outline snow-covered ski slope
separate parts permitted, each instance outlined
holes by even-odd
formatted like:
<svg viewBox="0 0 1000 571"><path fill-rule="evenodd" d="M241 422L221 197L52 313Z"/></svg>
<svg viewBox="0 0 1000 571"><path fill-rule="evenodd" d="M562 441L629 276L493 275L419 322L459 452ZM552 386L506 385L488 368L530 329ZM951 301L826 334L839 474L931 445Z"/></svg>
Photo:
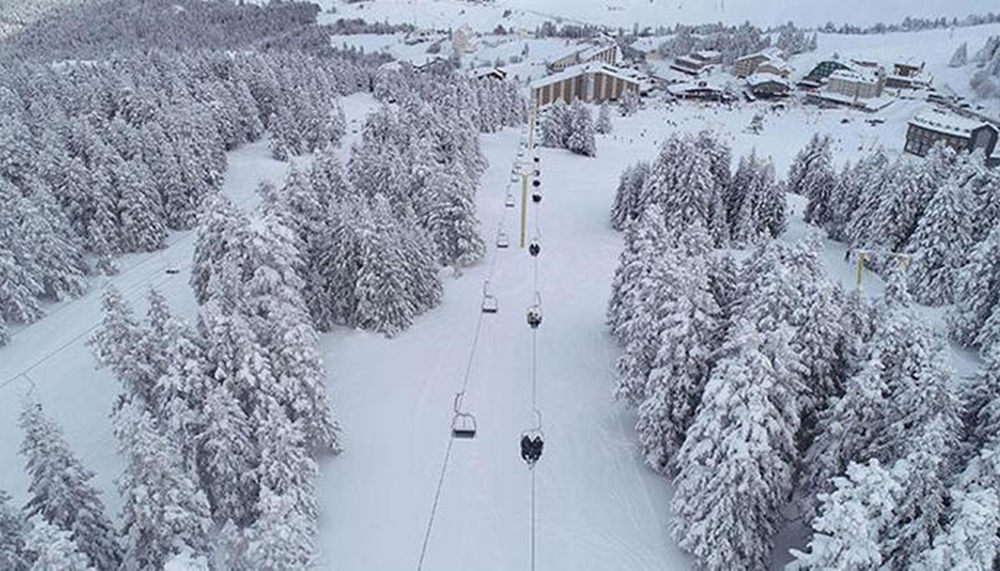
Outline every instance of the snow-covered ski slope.
<svg viewBox="0 0 1000 571"><path fill-rule="evenodd" d="M829 22L861 25L898 23L908 16L934 18L942 16L948 17L997 11L995 0L918 0L914 2L851 0L824 2L815 0L625 0L497 0L490 2L474 2L463 0L377 0L349 3L344 0L318 0L323 8L336 7L334 18L364 18L369 21L409 22L421 27L454 28L466 24L478 31L492 31L498 24L533 29L543 21L556 19L569 23L585 23L630 28L636 23L642 26L670 26L676 23L695 24L718 22L737 24L746 21L765 27L792 21L801 26L817 26Z"/></svg>

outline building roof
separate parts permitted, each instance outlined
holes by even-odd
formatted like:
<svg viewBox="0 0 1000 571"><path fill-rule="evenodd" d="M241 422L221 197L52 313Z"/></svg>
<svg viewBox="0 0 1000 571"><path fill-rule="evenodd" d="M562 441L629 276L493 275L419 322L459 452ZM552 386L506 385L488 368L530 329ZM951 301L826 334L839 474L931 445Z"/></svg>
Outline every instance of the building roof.
<svg viewBox="0 0 1000 571"><path fill-rule="evenodd" d="M578 56L580 60L587 60L596 56L602 52L611 49L618 47L614 44L601 44L582 50Z"/></svg>
<svg viewBox="0 0 1000 571"><path fill-rule="evenodd" d="M683 95L696 92L702 92L723 93L724 89L719 85L706 81L698 81L678 83L667 86L667 90L674 95Z"/></svg>
<svg viewBox="0 0 1000 571"><path fill-rule="evenodd" d="M964 117L935 108L923 110L910 120L910 124L919 127L944 134L968 138L974 130L986 126L996 129L984 121Z"/></svg>
<svg viewBox="0 0 1000 571"><path fill-rule="evenodd" d="M704 67L704 63L700 61L694 59L688 56L679 56L674 59L674 64L678 65L682 67L690 68L695 69L700 69Z"/></svg>
<svg viewBox="0 0 1000 571"><path fill-rule="evenodd" d="M633 83L638 84L639 80L631 76L623 70L619 68L605 64L590 62L568 67L560 72L550 75L532 82L530 88L536 89L572 78L582 74L591 73L601 73Z"/></svg>
<svg viewBox="0 0 1000 571"><path fill-rule="evenodd" d="M500 67L489 66L472 70L472 76L476 79L481 79L490 76L495 75L501 78L506 78L507 74L506 70Z"/></svg>
<svg viewBox="0 0 1000 571"><path fill-rule="evenodd" d="M864 73L857 70L849 69L838 69L829 76L829 80L838 79L845 81L860 83L878 83L878 78L868 73Z"/></svg>
<svg viewBox="0 0 1000 571"><path fill-rule="evenodd" d="M714 50L702 50L696 52L692 55L705 60L708 60L720 58L722 56L721 52Z"/></svg>
<svg viewBox="0 0 1000 571"><path fill-rule="evenodd" d="M768 47L763 50L737 58L736 62L743 60L763 58L765 60L779 61L783 62L784 60L781 50L775 47Z"/></svg>
<svg viewBox="0 0 1000 571"><path fill-rule="evenodd" d="M768 83L776 83L781 84L790 89L791 85L789 82L780 76L768 73L756 73L746 77L747 84L751 87L756 87Z"/></svg>

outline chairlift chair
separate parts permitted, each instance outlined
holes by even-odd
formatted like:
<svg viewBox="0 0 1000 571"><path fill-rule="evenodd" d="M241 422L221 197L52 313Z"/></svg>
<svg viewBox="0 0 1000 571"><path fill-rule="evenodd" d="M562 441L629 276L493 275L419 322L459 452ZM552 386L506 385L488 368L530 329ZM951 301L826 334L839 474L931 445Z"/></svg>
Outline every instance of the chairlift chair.
<svg viewBox="0 0 1000 571"><path fill-rule="evenodd" d="M509 241L506 233L501 230L498 234L496 244L497 248L501 249L505 249L509 247Z"/></svg>
<svg viewBox="0 0 1000 571"><path fill-rule="evenodd" d="M513 208L515 205L515 199L513 195L514 194L509 193L506 195L505 202L505 207L509 208Z"/></svg>
<svg viewBox="0 0 1000 571"><path fill-rule="evenodd" d="M498 312L498 302L497 298L489 293L489 281L484 282L483 292L482 313L493 314Z"/></svg>
<svg viewBox="0 0 1000 571"><path fill-rule="evenodd" d="M529 469L532 469L537 461L541 458L544 447L544 434L542 427L541 413L536 408L535 412L537 420L537 425L522 432L519 440L521 457L527 464Z"/></svg>
<svg viewBox="0 0 1000 571"><path fill-rule="evenodd" d="M536 292L536 302L528 308L526 319L529 326L533 329L537 329L542 321L542 315L540 295Z"/></svg>
<svg viewBox="0 0 1000 571"><path fill-rule="evenodd" d="M477 426L475 418L471 413L460 412L460 403L463 393L456 393L453 407L454 413L452 424L452 437L460 439L473 439L477 431Z"/></svg>
<svg viewBox="0 0 1000 571"><path fill-rule="evenodd" d="M534 238L529 245L529 254L533 257L537 257L540 253L540 243L537 238Z"/></svg>
<svg viewBox="0 0 1000 571"><path fill-rule="evenodd" d="M532 193L532 200L535 204L540 203L542 199L542 195L540 190L536 188Z"/></svg>
<svg viewBox="0 0 1000 571"><path fill-rule="evenodd" d="M166 267L165 273L168 275L174 275L179 274L180 270L178 268L170 266L172 267Z"/></svg>

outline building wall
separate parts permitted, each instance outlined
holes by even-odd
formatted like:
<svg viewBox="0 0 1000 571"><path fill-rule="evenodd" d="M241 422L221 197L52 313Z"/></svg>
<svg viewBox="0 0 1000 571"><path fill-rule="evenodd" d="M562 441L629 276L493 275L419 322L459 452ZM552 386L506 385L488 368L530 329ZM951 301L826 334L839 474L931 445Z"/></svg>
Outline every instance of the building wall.
<svg viewBox="0 0 1000 571"><path fill-rule="evenodd" d="M631 81L600 72L579 75L550 84L534 88L532 92L532 98L536 105L540 107L553 103L559 99L563 99L566 103L570 103L576 99L597 103L609 100L617 100L628 90L639 93L639 84Z"/></svg>
<svg viewBox="0 0 1000 571"><path fill-rule="evenodd" d="M764 56L750 56L736 61L734 65L734 74L738 77L746 77L753 74L757 69L766 59Z"/></svg>
<svg viewBox="0 0 1000 571"><path fill-rule="evenodd" d="M877 97L881 95L882 89L882 83L878 82L856 81L833 77L829 81L829 90L835 93L866 99Z"/></svg>
<svg viewBox="0 0 1000 571"><path fill-rule="evenodd" d="M904 150L909 153L923 157L928 153L933 146L939 142L942 142L957 151L969 150L971 146L971 139L952 135L946 134L916 126L911 124L908 128L906 142Z"/></svg>

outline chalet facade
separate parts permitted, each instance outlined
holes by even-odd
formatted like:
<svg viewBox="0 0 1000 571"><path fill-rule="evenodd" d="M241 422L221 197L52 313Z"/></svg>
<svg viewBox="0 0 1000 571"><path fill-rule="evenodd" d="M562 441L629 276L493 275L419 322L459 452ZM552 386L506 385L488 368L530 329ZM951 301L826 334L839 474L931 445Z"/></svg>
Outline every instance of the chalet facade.
<svg viewBox="0 0 1000 571"><path fill-rule="evenodd" d="M623 70L607 65L592 63L571 67L559 73L541 79L531 84L531 95L533 103L540 108L561 99L568 104L577 99L590 103L598 103L621 98L628 91L632 91L639 95L641 88L641 82Z"/></svg>
<svg viewBox="0 0 1000 571"><path fill-rule="evenodd" d="M939 109L929 109L920 113L909 121L904 152L924 157L936 143L943 143L957 151L973 152L981 150L988 161L993 162L1000 132L996 126L981 120L964 117Z"/></svg>

